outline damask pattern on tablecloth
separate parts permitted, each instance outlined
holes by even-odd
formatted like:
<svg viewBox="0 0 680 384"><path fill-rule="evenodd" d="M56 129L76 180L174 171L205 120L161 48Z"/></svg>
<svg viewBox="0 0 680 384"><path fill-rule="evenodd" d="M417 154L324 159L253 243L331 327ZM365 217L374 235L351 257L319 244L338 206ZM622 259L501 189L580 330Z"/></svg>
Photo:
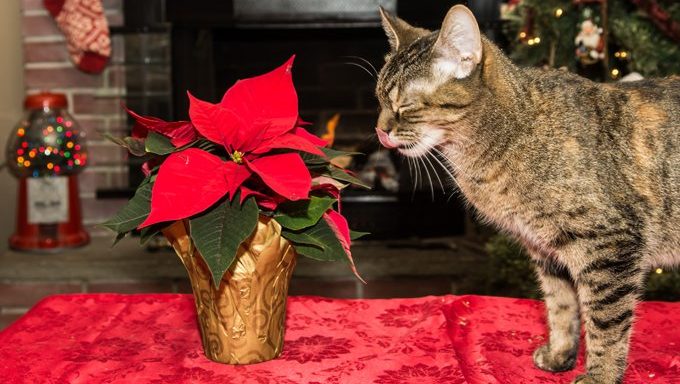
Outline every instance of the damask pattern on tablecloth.
<svg viewBox="0 0 680 384"><path fill-rule="evenodd" d="M187 295L100 295L57 295L42 301L24 317L0 334L0 376L10 383L221 383L257 384L372 383L465 383L446 333L446 321L440 308L454 300L453 296L389 300L336 300L314 297L294 297L289 300L286 337L283 354L276 360L248 366L230 366L212 362L203 355L192 296Z"/></svg>
<svg viewBox="0 0 680 384"><path fill-rule="evenodd" d="M342 300L313 297L294 297L289 300L286 339L283 354L276 360L248 366L229 366L210 361L203 354L192 297L188 295L102 295L56 295L42 301L25 316L0 334L0 377L3 383L114 383L327 384L419 384L568 383L585 368L582 344L575 371L554 374L533 367L531 353L546 340L543 304L538 301L478 296L453 296L382 300ZM680 383L680 303L642 303L638 309L625 384Z"/></svg>
<svg viewBox="0 0 680 384"><path fill-rule="evenodd" d="M474 296L461 296L444 308L448 323L449 334L461 369L467 381L472 384L515 383L570 383L579 374L584 372L585 360L584 356L585 348L582 336L575 370L561 373L550 373L534 368L531 355L535 349L546 342L545 309L541 302L532 300ZM680 383L680 303L645 302L640 304L636 311L637 319L634 327L628 366L624 384Z"/></svg>

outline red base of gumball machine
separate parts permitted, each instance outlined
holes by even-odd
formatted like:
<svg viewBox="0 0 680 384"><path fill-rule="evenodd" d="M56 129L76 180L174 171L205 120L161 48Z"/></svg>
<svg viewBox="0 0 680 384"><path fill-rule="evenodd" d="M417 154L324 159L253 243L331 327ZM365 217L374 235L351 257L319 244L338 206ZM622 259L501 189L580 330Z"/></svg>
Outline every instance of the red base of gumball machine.
<svg viewBox="0 0 680 384"><path fill-rule="evenodd" d="M76 175L63 176L61 180L54 178L41 178L48 184L47 188L54 188L54 192L48 190L47 198L44 191L39 190L44 187L34 185L42 183L39 179L20 178L17 213L17 223L16 232L10 237L9 244L12 249L24 251L45 252L52 252L67 248L79 247L89 243L89 235L82 226L78 188L78 180ZM33 189L38 191L29 191Z"/></svg>

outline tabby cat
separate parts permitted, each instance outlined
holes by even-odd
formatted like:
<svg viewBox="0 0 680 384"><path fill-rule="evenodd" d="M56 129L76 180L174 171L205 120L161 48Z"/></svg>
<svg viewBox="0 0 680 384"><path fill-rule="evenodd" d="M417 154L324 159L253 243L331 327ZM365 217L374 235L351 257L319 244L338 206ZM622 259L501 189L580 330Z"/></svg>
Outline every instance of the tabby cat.
<svg viewBox="0 0 680 384"><path fill-rule="evenodd" d="M439 31L419 29L381 10L383 23L392 49L379 75L376 93L381 105L377 131L381 142L408 157L426 157L437 151L447 160L461 192L483 218L517 237L534 260L546 303L550 332L549 341L533 353L535 366L554 373L574 368L582 319L586 329L587 373L576 378L575 383L620 383L624 375L635 305L643 290L644 279L650 267L680 265L680 79L674 78L602 85L563 71L519 68L493 44L481 35L475 18L467 8L458 4L448 12Z"/></svg>

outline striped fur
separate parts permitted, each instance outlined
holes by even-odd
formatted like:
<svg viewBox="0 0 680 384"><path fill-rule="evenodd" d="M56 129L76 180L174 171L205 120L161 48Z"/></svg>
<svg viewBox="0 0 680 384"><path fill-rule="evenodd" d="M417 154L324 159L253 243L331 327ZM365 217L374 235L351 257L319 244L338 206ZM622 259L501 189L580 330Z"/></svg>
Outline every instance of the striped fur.
<svg viewBox="0 0 680 384"><path fill-rule="evenodd" d="M412 29L402 21L398 28L388 29L388 35L408 31L389 55L379 77L376 93L382 107L377 127L386 131L405 156L422 157L439 150L446 157L457 185L482 218L515 236L528 250L536 265L548 312L550 341L535 352L534 361L538 367L554 372L573 368L581 321L586 329L587 373L575 381L579 383L619 383L624 374L635 305L643 289L644 277L652 266L680 265L680 79L674 78L602 85L563 71L518 68L492 43L480 36L484 53L470 75L464 78L444 77L432 66L439 56L435 46L440 33ZM467 14L458 5L451 10L460 18ZM383 23L393 25L395 18L385 14Z"/></svg>

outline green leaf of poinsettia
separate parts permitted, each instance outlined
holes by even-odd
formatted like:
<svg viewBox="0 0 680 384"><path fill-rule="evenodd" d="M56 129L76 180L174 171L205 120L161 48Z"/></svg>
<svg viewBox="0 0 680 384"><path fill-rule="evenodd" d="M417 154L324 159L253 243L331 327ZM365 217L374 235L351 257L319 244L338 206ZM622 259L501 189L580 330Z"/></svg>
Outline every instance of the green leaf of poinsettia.
<svg viewBox="0 0 680 384"><path fill-rule="evenodd" d="M366 188L367 190L371 187L361 180L349 174L342 169L331 165L329 168L329 176L336 180L343 181Z"/></svg>
<svg viewBox="0 0 680 384"><path fill-rule="evenodd" d="M176 149L172 144L169 138L154 132L149 132L149 133L145 141L145 148L146 152L148 152L160 155L165 155L174 152Z"/></svg>
<svg viewBox="0 0 680 384"><path fill-rule="evenodd" d="M370 232L366 232L356 231L350 230L350 238L352 241L355 240L359 239L370 234Z"/></svg>
<svg viewBox="0 0 680 384"><path fill-rule="evenodd" d="M298 254L314 259L324 261L334 261L347 260L347 256L343 247L333 231L325 220L319 220L314 226L298 231L292 231L284 228L282 231L282 236L292 242Z"/></svg>
<svg viewBox="0 0 680 384"><path fill-rule="evenodd" d="M286 202L279 205L278 212L274 216L277 222L283 227L292 230L299 230L313 225L317 223L323 214L327 210L332 206L336 199L329 197L323 197L311 196L309 200L303 200Z"/></svg>
<svg viewBox="0 0 680 384"><path fill-rule="evenodd" d="M349 156L362 155L362 153L356 152L347 152L324 147L320 150L327 156L325 157L316 155L303 152L301 156L307 165L315 165L328 164L330 159L333 159L342 156Z"/></svg>
<svg viewBox="0 0 680 384"><path fill-rule="evenodd" d="M120 233L117 233L117 234L111 246L112 247L113 247L119 242L126 237L127 233L128 232L124 232Z"/></svg>
<svg viewBox="0 0 680 384"><path fill-rule="evenodd" d="M144 245L149 242L152 238L160 233L163 229L169 225L167 222L164 222L145 227L140 230L140 245Z"/></svg>
<svg viewBox="0 0 680 384"><path fill-rule="evenodd" d="M239 245L252 234L257 224L259 211L254 198L247 199L243 205L239 205L239 198L237 194L232 201L226 199L208 211L190 220L191 237L209 268L213 277L213 282L218 288L224 274L231 265L236 255Z"/></svg>
<svg viewBox="0 0 680 384"><path fill-rule="evenodd" d="M141 138L137 138L129 137L121 138L115 137L107 133L101 134L107 139L122 147L126 148L132 155L140 157L146 155L145 144L145 140Z"/></svg>
<svg viewBox="0 0 680 384"><path fill-rule="evenodd" d="M102 224L104 226L120 234L123 234L133 230L143 222L149 214L150 210L151 192L154 183L143 183L137 190L135 194L123 208L113 217Z"/></svg>

